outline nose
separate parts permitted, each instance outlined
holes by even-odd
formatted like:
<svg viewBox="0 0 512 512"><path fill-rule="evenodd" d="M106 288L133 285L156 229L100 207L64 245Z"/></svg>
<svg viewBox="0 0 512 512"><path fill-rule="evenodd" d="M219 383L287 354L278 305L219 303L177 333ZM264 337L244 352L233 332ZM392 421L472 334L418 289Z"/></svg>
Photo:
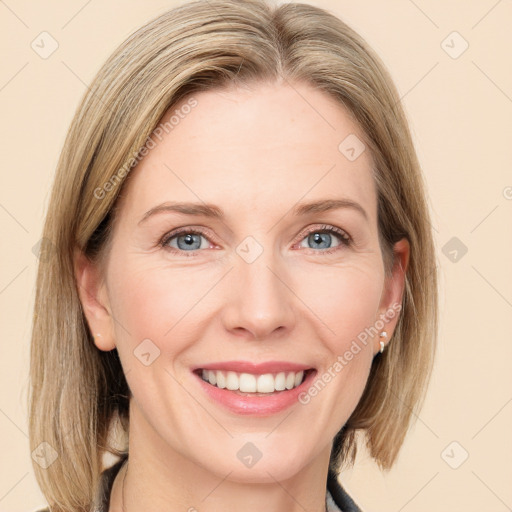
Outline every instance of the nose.
<svg viewBox="0 0 512 512"><path fill-rule="evenodd" d="M293 329L296 319L293 303L294 296L287 284L286 272L272 255L270 250L265 250L255 261L249 263L240 258L236 259L235 267L230 274L227 293L228 297L221 313L223 323L226 329L235 335L257 340L269 339L273 336L285 336Z"/></svg>

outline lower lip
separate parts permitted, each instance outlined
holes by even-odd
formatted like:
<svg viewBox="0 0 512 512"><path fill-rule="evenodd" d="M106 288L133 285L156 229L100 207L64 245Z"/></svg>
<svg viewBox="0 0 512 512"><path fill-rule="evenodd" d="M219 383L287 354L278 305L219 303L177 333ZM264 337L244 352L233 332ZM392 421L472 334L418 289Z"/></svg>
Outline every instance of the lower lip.
<svg viewBox="0 0 512 512"><path fill-rule="evenodd" d="M210 398L217 402L232 412L241 415L266 416L277 413L284 410L298 402L298 396L304 391L309 388L317 371L313 370L308 372L304 381L298 386L290 390L278 391L270 394L254 396L248 395L241 395L236 392L219 388L206 382L198 374L194 374L200 382L202 388Z"/></svg>

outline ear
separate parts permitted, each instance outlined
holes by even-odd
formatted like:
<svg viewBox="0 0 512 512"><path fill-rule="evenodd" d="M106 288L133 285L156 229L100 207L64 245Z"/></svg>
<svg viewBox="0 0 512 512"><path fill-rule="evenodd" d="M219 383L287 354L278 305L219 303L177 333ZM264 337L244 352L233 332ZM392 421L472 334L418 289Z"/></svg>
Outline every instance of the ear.
<svg viewBox="0 0 512 512"><path fill-rule="evenodd" d="M79 250L75 248L74 257L74 269L80 301L90 330L97 348L103 351L110 351L116 347L115 342L113 324L113 318L109 306L107 290L99 268L93 263Z"/></svg>
<svg viewBox="0 0 512 512"><path fill-rule="evenodd" d="M403 294L405 286L405 278L408 266L410 253L410 246L407 238L403 238L395 243L393 249L393 261L391 275L387 276L385 282L379 308L379 319L386 325L380 330L387 332L387 338L382 339L386 344L390 341L399 319ZM380 339L376 338L375 354L380 350Z"/></svg>

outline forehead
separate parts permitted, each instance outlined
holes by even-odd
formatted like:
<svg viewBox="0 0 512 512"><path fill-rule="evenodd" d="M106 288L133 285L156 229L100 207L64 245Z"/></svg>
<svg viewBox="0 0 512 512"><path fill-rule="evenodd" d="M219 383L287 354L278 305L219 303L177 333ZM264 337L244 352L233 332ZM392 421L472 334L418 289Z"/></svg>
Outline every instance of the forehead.
<svg viewBox="0 0 512 512"><path fill-rule="evenodd" d="M229 88L198 93L183 99L169 110L161 120L159 136L151 136L155 144L132 171L123 195L126 206L121 208L139 216L158 203L171 200L200 201L238 208L237 214L252 213L262 208L269 213L285 206L289 208L302 198L311 201L319 198L346 197L364 204L371 218L376 216L376 196L372 173L372 159L367 148L354 160L350 145L358 152L363 148L364 134L347 109L324 92L306 84L256 84L248 88Z"/></svg>

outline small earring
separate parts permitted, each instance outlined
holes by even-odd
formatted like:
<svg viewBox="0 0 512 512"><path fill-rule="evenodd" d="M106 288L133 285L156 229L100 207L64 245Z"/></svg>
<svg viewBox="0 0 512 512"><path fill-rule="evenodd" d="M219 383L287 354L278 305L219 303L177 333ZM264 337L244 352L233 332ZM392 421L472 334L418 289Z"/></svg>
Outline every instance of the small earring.
<svg viewBox="0 0 512 512"><path fill-rule="evenodd" d="M381 339L380 344L380 353L383 353L385 346L384 340L383 342ZM388 336L386 331L382 331L380 334L380 337L388 338L386 337Z"/></svg>
<svg viewBox="0 0 512 512"><path fill-rule="evenodd" d="M97 339L95 338L97 337L101 337L101 334L99 333L98 334L97 332L96 337L93 338Z"/></svg>

